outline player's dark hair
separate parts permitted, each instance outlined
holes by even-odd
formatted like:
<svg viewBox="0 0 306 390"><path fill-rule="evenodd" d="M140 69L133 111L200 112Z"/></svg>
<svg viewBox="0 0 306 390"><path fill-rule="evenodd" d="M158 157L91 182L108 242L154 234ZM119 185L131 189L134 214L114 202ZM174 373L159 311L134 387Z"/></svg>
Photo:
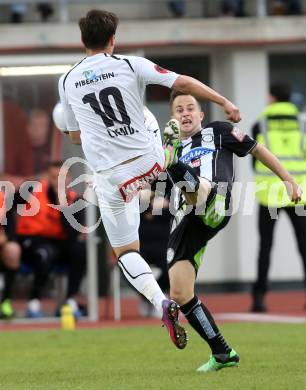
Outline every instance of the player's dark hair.
<svg viewBox="0 0 306 390"><path fill-rule="evenodd" d="M119 21L117 16L113 13L102 10L95 10L95 9L88 12L87 15L79 20L79 25L81 32L81 37L82 41L86 48L91 49L104 49L108 44L111 38L116 32L117 26Z"/></svg>
<svg viewBox="0 0 306 390"><path fill-rule="evenodd" d="M173 103L176 98L176 97L181 96L186 96L190 95L190 94L173 89L171 92L170 97L170 107L172 112ZM202 111L202 108L200 102L193 96L196 101L198 105L200 110Z"/></svg>
<svg viewBox="0 0 306 390"><path fill-rule="evenodd" d="M289 85L285 83L275 83L270 86L270 94L279 102L285 102L290 100L291 90L290 85Z"/></svg>

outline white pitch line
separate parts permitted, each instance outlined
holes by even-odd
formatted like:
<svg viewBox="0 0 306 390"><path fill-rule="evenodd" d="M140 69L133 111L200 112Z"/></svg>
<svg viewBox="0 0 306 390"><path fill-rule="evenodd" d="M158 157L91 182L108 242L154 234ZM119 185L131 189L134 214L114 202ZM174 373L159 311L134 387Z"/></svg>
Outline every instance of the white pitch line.
<svg viewBox="0 0 306 390"><path fill-rule="evenodd" d="M280 315L269 314L251 313L217 313L213 316L218 320L242 321L248 322L277 323L294 323L298 324L306 323L306 316L302 316Z"/></svg>

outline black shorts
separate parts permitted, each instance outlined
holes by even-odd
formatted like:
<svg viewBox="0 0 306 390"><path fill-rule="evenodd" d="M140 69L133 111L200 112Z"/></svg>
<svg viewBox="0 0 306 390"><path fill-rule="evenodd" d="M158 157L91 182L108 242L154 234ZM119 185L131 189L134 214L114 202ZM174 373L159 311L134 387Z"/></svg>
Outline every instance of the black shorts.
<svg viewBox="0 0 306 390"><path fill-rule="evenodd" d="M177 261L188 260L193 264L196 272L197 272L201 264L203 254L205 250L208 241L212 238L222 229L226 226L230 219L230 215L228 215L229 193L225 198L215 193L207 204L204 215L196 215L194 210L185 216L183 209L178 212L174 218L168 243L167 256L168 267L171 268ZM222 201L224 205L223 212L216 211L221 208Z"/></svg>

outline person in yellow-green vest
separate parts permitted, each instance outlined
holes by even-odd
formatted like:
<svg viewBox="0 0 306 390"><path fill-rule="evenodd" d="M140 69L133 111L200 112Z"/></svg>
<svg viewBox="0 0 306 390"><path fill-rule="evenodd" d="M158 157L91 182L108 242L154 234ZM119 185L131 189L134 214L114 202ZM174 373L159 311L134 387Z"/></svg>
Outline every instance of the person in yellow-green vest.
<svg viewBox="0 0 306 390"><path fill-rule="evenodd" d="M280 211L285 211L293 226L297 240L298 248L302 258L305 277L305 289L306 287L306 219L303 215L306 202L306 162L305 125L300 119L297 107L289 101L291 91L288 85L279 83L270 86L269 103L258 121L253 128L253 138L268 148L280 160L282 164L291 174L303 190L302 201L297 205L289 200L281 180L259 161L254 161L255 180L257 187L256 193L259 204L259 233L260 239L257 269L257 279L253 287L251 312L265 312L267 308L265 301L265 295L268 289L268 274L270 263L270 255L273 239L274 228Z"/></svg>

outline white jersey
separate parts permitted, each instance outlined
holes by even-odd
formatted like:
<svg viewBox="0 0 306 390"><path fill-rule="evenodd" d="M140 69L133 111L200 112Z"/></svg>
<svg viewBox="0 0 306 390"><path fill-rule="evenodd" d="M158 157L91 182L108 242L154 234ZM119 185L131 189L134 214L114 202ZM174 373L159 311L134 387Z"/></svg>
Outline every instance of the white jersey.
<svg viewBox="0 0 306 390"><path fill-rule="evenodd" d="M93 56L86 57L60 78L59 85L59 93L63 107L68 131L80 130L83 150L86 157L91 166L97 171L106 170L132 158L143 155L153 150L152 137L145 127L145 122L143 110L143 100L145 89L148 84L158 84L171 88L179 74L165 70L145 58L133 56L111 56L105 53L100 53Z"/></svg>
<svg viewBox="0 0 306 390"><path fill-rule="evenodd" d="M162 142L160 130L158 122L156 118L152 112L151 112L145 105L143 109L145 121L145 126L147 130L151 135L153 139L154 142L161 147L162 147Z"/></svg>

